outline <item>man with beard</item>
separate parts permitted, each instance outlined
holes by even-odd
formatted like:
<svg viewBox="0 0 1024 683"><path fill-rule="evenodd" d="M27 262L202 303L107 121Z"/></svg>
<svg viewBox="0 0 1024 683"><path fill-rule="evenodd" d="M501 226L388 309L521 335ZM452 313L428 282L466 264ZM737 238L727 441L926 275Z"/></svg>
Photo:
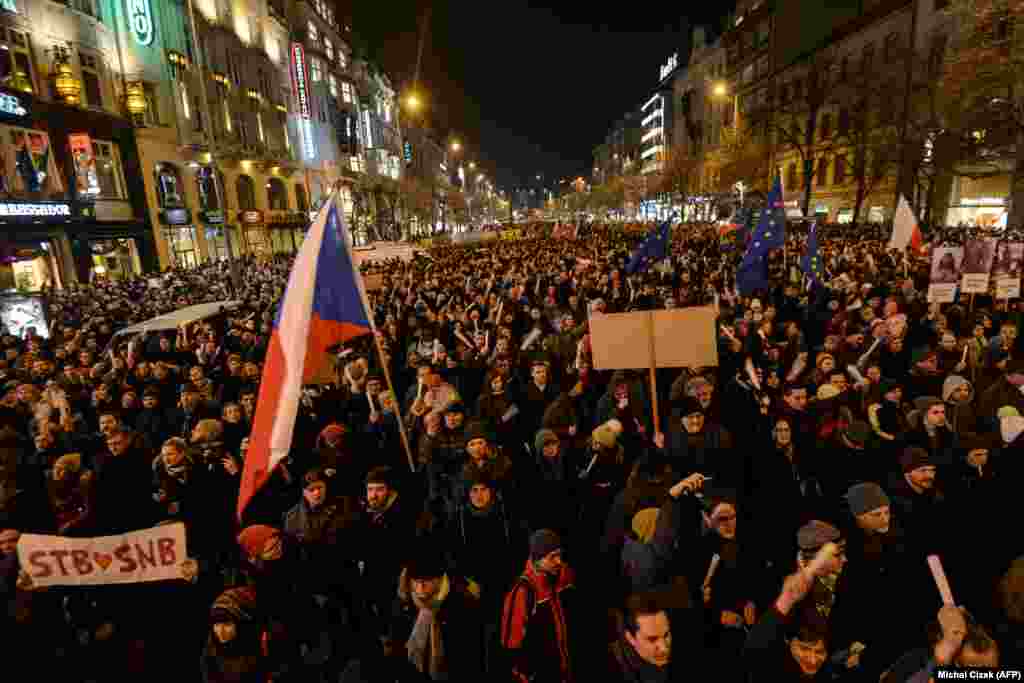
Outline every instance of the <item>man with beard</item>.
<svg viewBox="0 0 1024 683"><path fill-rule="evenodd" d="M676 469L683 472L698 472L708 477L713 477L717 485L733 487L740 490L745 484L744 464L734 453L731 435L721 425L707 424L703 407L698 398L688 397L682 401L679 411L682 429L671 428L667 452L668 457L677 463ZM655 445L665 448L664 438L656 435Z"/></svg>
<svg viewBox="0 0 1024 683"><path fill-rule="evenodd" d="M947 509L945 493L937 486L935 461L926 450L911 446L906 448L900 458L901 476L893 478L889 486L893 507L907 534L909 544L918 553L921 562L929 554L945 555L945 545L942 541L950 521Z"/></svg>

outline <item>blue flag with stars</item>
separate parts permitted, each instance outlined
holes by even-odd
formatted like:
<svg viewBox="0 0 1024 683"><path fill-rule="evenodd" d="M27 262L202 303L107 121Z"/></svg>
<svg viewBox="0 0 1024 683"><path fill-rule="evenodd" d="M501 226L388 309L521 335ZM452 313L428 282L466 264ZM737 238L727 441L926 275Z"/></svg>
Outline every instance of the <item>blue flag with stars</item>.
<svg viewBox="0 0 1024 683"><path fill-rule="evenodd" d="M818 242L815 223L811 227L809 233L805 251L801 263L801 268L805 275L809 280L811 285L821 285L823 277L823 264L819 253Z"/></svg>
<svg viewBox="0 0 1024 683"><path fill-rule="evenodd" d="M652 263L660 261L667 257L670 227L670 222L666 221L660 226L652 230L633 253L626 267L626 273L631 275L637 272L644 272Z"/></svg>
<svg viewBox="0 0 1024 683"><path fill-rule="evenodd" d="M766 206L761 212L759 221L743 259L737 271L737 287L742 295L747 295L759 289L768 289L770 285L768 279L768 254L770 250L783 247L785 240L785 212L782 197L781 179L776 177L772 189L767 198Z"/></svg>

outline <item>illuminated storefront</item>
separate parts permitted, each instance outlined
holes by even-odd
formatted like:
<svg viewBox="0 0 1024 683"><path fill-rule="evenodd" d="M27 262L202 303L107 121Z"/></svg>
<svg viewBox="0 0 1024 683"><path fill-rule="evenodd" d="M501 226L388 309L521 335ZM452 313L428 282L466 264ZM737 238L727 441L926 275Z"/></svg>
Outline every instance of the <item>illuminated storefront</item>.
<svg viewBox="0 0 1024 683"><path fill-rule="evenodd" d="M1007 211L1007 198L1010 192L1010 178L1007 174L998 176L976 179L960 177L954 179L951 201L946 220L947 225L965 225L975 227L994 227L1005 224Z"/></svg>

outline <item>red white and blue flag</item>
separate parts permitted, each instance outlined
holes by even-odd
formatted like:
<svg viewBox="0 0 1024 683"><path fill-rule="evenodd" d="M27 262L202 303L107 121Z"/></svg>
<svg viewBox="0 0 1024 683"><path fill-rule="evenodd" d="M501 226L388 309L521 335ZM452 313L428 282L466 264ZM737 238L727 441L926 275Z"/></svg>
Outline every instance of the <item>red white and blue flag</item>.
<svg viewBox="0 0 1024 683"><path fill-rule="evenodd" d="M329 348L358 336L371 333L372 327L366 309L361 277L354 267L343 220L333 197L327 201L309 230L291 271L287 288L276 318L267 353L250 442L245 460L237 507L239 520L252 498L270 477L275 468L289 453L303 385L310 383L327 361Z"/></svg>

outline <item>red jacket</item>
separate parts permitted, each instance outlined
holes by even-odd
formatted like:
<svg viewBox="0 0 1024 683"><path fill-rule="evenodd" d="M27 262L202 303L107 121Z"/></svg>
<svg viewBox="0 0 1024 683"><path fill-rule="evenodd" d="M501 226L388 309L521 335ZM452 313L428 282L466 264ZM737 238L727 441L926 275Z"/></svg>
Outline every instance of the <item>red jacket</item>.
<svg viewBox="0 0 1024 683"><path fill-rule="evenodd" d="M535 569L531 561L527 560L525 570L506 597L503 612L501 637L503 646L511 655L513 674L517 681L540 683L557 682L566 683L572 680L570 625L566 614L572 611L567 608L572 596L574 575L568 566L563 566L559 575L553 582Z"/></svg>

